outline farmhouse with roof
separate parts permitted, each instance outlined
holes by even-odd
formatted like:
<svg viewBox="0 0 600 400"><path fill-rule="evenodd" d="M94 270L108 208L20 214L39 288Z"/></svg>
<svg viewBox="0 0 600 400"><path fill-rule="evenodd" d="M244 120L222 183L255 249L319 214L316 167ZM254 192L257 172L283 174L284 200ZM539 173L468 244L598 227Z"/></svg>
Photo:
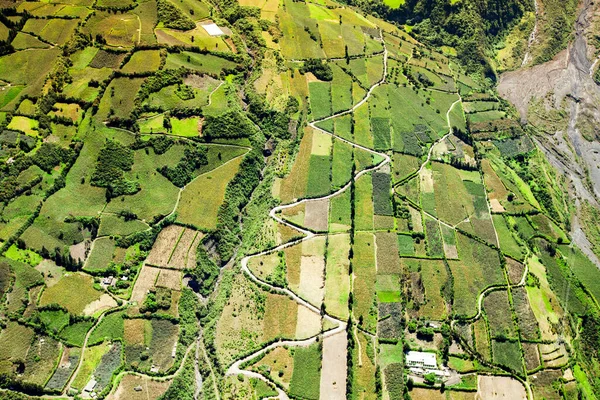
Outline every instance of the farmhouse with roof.
<svg viewBox="0 0 600 400"><path fill-rule="evenodd" d="M413 351L409 351L406 357L406 363L408 367L412 368L433 369L437 369L436 355L435 353L421 352Z"/></svg>

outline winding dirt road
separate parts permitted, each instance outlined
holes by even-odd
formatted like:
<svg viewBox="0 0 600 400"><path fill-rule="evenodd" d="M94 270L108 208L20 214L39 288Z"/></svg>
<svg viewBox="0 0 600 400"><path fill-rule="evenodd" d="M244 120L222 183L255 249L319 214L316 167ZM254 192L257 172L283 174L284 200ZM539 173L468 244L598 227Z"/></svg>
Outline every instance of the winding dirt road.
<svg viewBox="0 0 600 400"><path fill-rule="evenodd" d="M281 205L271 209L269 214L275 221L292 228L302 233L303 237L283 244L272 249L244 257L241 261L242 270L248 275L250 279L260 285L267 286L278 293L287 295L299 304L320 315L322 310L303 299L288 289L275 287L259 279L248 269L248 261L252 258L270 254L318 236L324 236L328 233L317 234L291 224L277 216L277 212L308 202L329 199L342 193L350 187L352 183L365 174L379 169L392 161L387 154L378 152L350 141L318 127L318 123L352 113L369 99L376 88L385 82L387 75L388 52L380 30L380 40L383 44L383 60L384 68L382 77L379 81L372 85L363 98L351 108L324 118L310 122L308 126L320 132L331 136L353 147L384 158L379 164L359 172L344 186L331 194L317 198L304 199L285 205ZM337 327L324 333L302 340L281 340L257 351L233 363L226 372L226 376L241 374L253 378L259 379L268 383L273 384L266 378L260 374L240 368L243 364L272 349L282 346L308 346L316 341L320 335L324 338L337 334L346 329L346 322L325 313L323 318L337 325ZM289 399L284 391L275 386L280 399Z"/></svg>

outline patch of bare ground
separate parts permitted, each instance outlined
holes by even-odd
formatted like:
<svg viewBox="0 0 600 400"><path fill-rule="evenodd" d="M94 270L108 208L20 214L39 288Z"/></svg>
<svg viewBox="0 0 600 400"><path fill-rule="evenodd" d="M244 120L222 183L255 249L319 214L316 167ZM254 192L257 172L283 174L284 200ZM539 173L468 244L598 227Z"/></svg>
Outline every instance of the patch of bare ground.
<svg viewBox="0 0 600 400"><path fill-rule="evenodd" d="M109 295L105 293L98 299L88 304L83 311L84 315L91 316L97 313L117 306L116 301Z"/></svg>
<svg viewBox="0 0 600 400"><path fill-rule="evenodd" d="M297 339L302 339L310 337L316 335L321 329L321 319L320 315L299 304L297 306L297 318L296 329L295 334Z"/></svg>
<svg viewBox="0 0 600 400"><path fill-rule="evenodd" d="M188 263L190 252L195 255L196 249L193 245L194 243L198 243L197 236L201 238L204 234L191 229L185 228L169 261L166 267L178 269L193 268L195 263L194 264Z"/></svg>
<svg viewBox="0 0 600 400"><path fill-rule="evenodd" d="M457 341L452 341L452 342L449 348L449 353L452 354L464 354L464 351Z"/></svg>
<svg viewBox="0 0 600 400"><path fill-rule="evenodd" d="M159 234L154 244L146 261L148 265L159 266L165 266L167 265L174 248L180 236L183 232L184 228L176 225L171 225L164 228Z"/></svg>
<svg viewBox="0 0 600 400"><path fill-rule="evenodd" d="M323 339L322 362L322 368L320 386L320 394L321 398L335 400L342 400L346 398L346 387L347 359L346 355L347 349L347 339L346 332L343 331Z"/></svg>
<svg viewBox="0 0 600 400"><path fill-rule="evenodd" d="M109 400L146 400L159 398L168 388L171 382L169 381L162 381L152 380L151 378L128 374L121 379L116 390L106 398Z"/></svg>
<svg viewBox="0 0 600 400"><path fill-rule="evenodd" d="M305 212L304 225L308 228L317 231L327 231L328 225L328 219L329 199L323 199L316 201L311 201L306 203Z"/></svg>
<svg viewBox="0 0 600 400"><path fill-rule="evenodd" d="M536 343L522 343L522 344L526 366L526 369L529 371L533 370L538 367L539 367L540 363L540 358L538 350L538 347Z"/></svg>
<svg viewBox="0 0 600 400"><path fill-rule="evenodd" d="M479 375L478 378L478 389L476 397L476 400L497 400L501 399L510 400L526 400L527 398L525 387L518 380L508 377Z"/></svg>
<svg viewBox="0 0 600 400"><path fill-rule="evenodd" d="M213 88L217 85L219 81L211 76L205 75L193 74L189 74L184 80L185 84L200 90L209 90Z"/></svg>
<svg viewBox="0 0 600 400"><path fill-rule="evenodd" d="M91 242L87 240L85 240L77 244L71 245L69 249L71 257L76 261L81 261L81 262L85 261L86 257L91 246Z"/></svg>
<svg viewBox="0 0 600 400"><path fill-rule="evenodd" d="M299 295L315 306L320 307L324 296L324 277L325 261L323 256L302 256L301 260L300 275L300 282L298 292Z"/></svg>
<svg viewBox="0 0 600 400"><path fill-rule="evenodd" d="M568 363L568 354L564 345L565 344L540 344L539 347L540 353L545 366L554 368L562 366Z"/></svg>
<svg viewBox="0 0 600 400"><path fill-rule="evenodd" d="M161 269L145 265L144 265L141 270L134 286L130 300L139 304L141 304L149 290L153 288L159 273Z"/></svg>
<svg viewBox="0 0 600 400"><path fill-rule="evenodd" d="M42 273L44 277L44 281L47 287L51 287L55 285L63 276L65 272L64 268L57 266L55 262L51 260L44 260L35 267L38 271Z"/></svg>
<svg viewBox="0 0 600 400"><path fill-rule="evenodd" d="M506 211L498 199L494 198L492 199L490 199L490 205L492 212L500 212L498 213L504 212Z"/></svg>
<svg viewBox="0 0 600 400"><path fill-rule="evenodd" d="M506 266L509 279L511 284L518 284L521 280L523 276L525 270L525 266L521 263L517 261L510 258L506 257Z"/></svg>
<svg viewBox="0 0 600 400"><path fill-rule="evenodd" d="M447 259L458 259L459 257L457 247L456 245L452 245L444 243L444 252Z"/></svg>
<svg viewBox="0 0 600 400"><path fill-rule="evenodd" d="M182 271L166 269L161 269L156 282L156 287L163 287L168 288L172 290L181 291L181 283L183 275Z"/></svg>

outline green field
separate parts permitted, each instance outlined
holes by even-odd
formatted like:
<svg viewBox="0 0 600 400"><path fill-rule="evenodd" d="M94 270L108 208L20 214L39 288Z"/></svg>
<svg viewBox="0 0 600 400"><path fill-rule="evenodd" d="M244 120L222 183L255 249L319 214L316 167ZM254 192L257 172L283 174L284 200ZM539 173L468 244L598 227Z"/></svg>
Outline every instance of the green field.
<svg viewBox="0 0 600 400"><path fill-rule="evenodd" d="M458 248L459 256L461 261L448 260L454 279L454 289L455 293L454 304L455 313L467 315L474 315L476 312L476 298L481 291L490 285L504 283L504 276L500 264L498 253L494 250L475 241L459 233L458 238Z"/></svg>
<svg viewBox="0 0 600 400"><path fill-rule="evenodd" d="M589 143L574 143L575 152L592 146L600 117L592 112L593 88L561 85L562 74L536 85L536 71L582 37L598 48L600 28L590 7L544 0L537 19L531 4L513 0L484 5L462 0L360 2L273 0L48 0L0 2L0 387L7 400L30 396L100 398L116 400L289 398L294 399L347 398L352 400L513 398L520 380L536 399L599 398L600 378L600 272L595 264L600 254L600 213L593 195L594 165L584 165L587 157L561 157L561 169L552 155L562 142L541 137L575 128ZM458 379L429 386L431 376L415 377L405 362L408 350L436 354L438 366L458 371ZM600 81L600 73L575 56L564 64L584 65L586 79ZM589 170L592 177L583 183L563 172ZM589 23L579 30L574 22L579 12ZM92 392L82 390L93 379L97 384ZM536 41L527 42L536 22Z"/></svg>
<svg viewBox="0 0 600 400"><path fill-rule="evenodd" d="M310 105L313 119L317 120L332 114L331 84L327 82L309 82L310 101Z"/></svg>
<svg viewBox="0 0 600 400"><path fill-rule="evenodd" d="M88 258L85 268L90 271L104 270L108 268L113 259L113 254L115 250L115 246L114 241L109 238L101 238L94 241L93 249Z"/></svg>
<svg viewBox="0 0 600 400"><path fill-rule="evenodd" d="M308 399L319 399L320 385L321 352L316 344L306 348L300 347L295 350L294 359L294 370L290 386L290 394Z"/></svg>
<svg viewBox="0 0 600 400"><path fill-rule="evenodd" d="M235 175L242 160L241 156L216 169L206 174L199 177L193 181L182 191L181 198L177 207L178 219L179 221L196 226L198 228L211 230L216 228L216 219L217 213L223 201L226 187L228 183ZM212 188L207 191L207 187Z"/></svg>
<svg viewBox="0 0 600 400"><path fill-rule="evenodd" d="M94 301L99 299L102 293L93 287L93 280L89 276L77 273L72 273L61 278L57 284L44 290L40 299L40 305L58 304L64 307L71 313L75 315L79 315L83 313L87 305Z"/></svg>

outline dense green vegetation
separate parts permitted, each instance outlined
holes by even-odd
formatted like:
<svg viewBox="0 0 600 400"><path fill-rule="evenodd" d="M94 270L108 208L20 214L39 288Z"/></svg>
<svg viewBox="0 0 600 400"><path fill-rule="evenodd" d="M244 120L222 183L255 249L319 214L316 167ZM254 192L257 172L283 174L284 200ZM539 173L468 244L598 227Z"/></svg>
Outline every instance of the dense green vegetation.
<svg viewBox="0 0 600 400"><path fill-rule="evenodd" d="M130 195L135 193L140 190L139 183L126 180L123 172L131 170L133 163L133 151L117 142L108 139L99 154L95 170L91 178L91 185L107 188L107 198L117 197L125 194Z"/></svg>
<svg viewBox="0 0 600 400"><path fill-rule="evenodd" d="M157 3L158 20L164 23L165 26L171 28L185 30L193 29L195 26L194 22L187 16L176 6L167 0L158 0Z"/></svg>
<svg viewBox="0 0 600 400"><path fill-rule="evenodd" d="M492 59L505 47L520 58L534 18L531 1L350 0L346 2L222 0L99 1L68 4L23 1L0 12L0 384L4 397L15 398L22 394L79 396L92 377L97 383L89 398L195 399L198 371L203 381L199 399L276 397L281 389L291 398L409 399L490 397L478 379L506 379L495 387L500 397L508 383L528 382L535 398L591 398L600 391L599 321L600 272L569 235L575 204L568 180L555 170L511 105L496 96L494 68L517 68ZM545 1L532 63L548 61L570 41L576 2ZM412 372L405 363L408 350L435 353L438 364L461 372L461 381L448 387L433 373ZM596 253L599 247L598 212L591 200L582 206L580 222ZM565 115L548 114L553 126L566 129ZM211 20L225 33L215 36L205 24ZM244 256L249 270L240 268Z"/></svg>

